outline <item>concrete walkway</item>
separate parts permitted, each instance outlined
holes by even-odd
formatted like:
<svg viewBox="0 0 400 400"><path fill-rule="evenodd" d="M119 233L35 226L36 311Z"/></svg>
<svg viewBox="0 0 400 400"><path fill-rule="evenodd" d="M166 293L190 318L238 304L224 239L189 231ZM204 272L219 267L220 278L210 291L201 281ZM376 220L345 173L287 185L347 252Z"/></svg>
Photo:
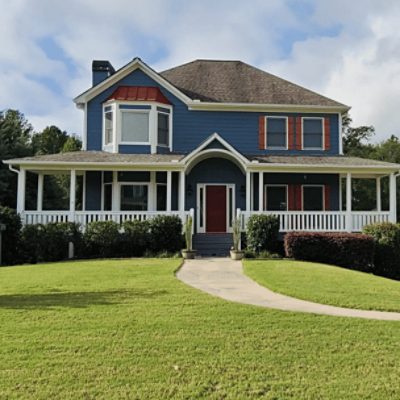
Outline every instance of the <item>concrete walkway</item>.
<svg viewBox="0 0 400 400"><path fill-rule="evenodd" d="M396 312L388 312L359 310L325 305L297 299L276 293L266 288L261 286L251 279L244 275L241 262L237 261L233 261L227 258L204 258L206 259L186 260L177 274L178 279L191 286L213 295L232 301L247 304L261 306L274 309L289 311L302 312L335 316L348 317L383 320L396 320L400 321L400 313Z"/></svg>

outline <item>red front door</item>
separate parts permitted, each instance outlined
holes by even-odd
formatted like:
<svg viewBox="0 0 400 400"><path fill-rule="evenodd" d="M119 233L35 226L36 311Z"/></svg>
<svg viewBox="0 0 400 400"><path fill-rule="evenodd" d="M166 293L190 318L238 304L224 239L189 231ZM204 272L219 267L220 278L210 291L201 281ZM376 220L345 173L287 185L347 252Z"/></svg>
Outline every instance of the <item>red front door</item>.
<svg viewBox="0 0 400 400"><path fill-rule="evenodd" d="M226 232L226 186L220 185L213 185L209 186L206 186L206 232Z"/></svg>

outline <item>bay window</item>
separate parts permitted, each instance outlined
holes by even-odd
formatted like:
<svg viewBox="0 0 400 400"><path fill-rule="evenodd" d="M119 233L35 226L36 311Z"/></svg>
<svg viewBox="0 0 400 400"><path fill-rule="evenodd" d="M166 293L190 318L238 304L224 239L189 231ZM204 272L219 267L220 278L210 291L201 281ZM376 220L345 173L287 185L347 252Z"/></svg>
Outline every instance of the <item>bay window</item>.
<svg viewBox="0 0 400 400"><path fill-rule="evenodd" d="M169 114L158 112L158 145L160 146L164 146L168 147L169 145Z"/></svg>
<svg viewBox="0 0 400 400"><path fill-rule="evenodd" d="M149 144L149 113L147 112L133 110L127 111L125 110L121 112L121 139L122 143Z"/></svg>
<svg viewBox="0 0 400 400"><path fill-rule="evenodd" d="M113 112L111 108L112 107L109 107L105 109L104 118L104 141L105 145L108 145L113 143L113 135L114 137L113 130Z"/></svg>

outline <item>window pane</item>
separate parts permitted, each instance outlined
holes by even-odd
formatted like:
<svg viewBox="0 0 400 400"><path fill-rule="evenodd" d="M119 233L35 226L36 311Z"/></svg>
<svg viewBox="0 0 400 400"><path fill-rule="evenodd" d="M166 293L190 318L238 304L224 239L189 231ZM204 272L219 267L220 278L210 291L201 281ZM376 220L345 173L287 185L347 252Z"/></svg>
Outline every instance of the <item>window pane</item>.
<svg viewBox="0 0 400 400"><path fill-rule="evenodd" d="M149 142L149 113L129 112L122 112L122 125L121 129L122 133L122 142L142 142L146 143Z"/></svg>
<svg viewBox="0 0 400 400"><path fill-rule="evenodd" d="M166 205L167 195L166 197L167 191L167 186L165 185L157 185L157 211L165 211L166 209Z"/></svg>
<svg viewBox="0 0 400 400"><path fill-rule="evenodd" d="M272 211L286 211L287 209L287 204L286 187L284 186L267 186L267 200L266 198L267 206L267 210Z"/></svg>
<svg viewBox="0 0 400 400"><path fill-rule="evenodd" d="M109 144L113 142L113 113L111 112L106 112L105 114L105 118L104 122L105 126L105 144Z"/></svg>
<svg viewBox="0 0 400 400"><path fill-rule="evenodd" d="M121 210L126 211L147 211L148 207L147 208L148 196L148 187L145 185L121 185Z"/></svg>
<svg viewBox="0 0 400 400"><path fill-rule="evenodd" d="M267 147L280 147L285 148L286 146L286 118L267 118Z"/></svg>
<svg viewBox="0 0 400 400"><path fill-rule="evenodd" d="M322 120L318 119L303 119L303 129L304 145L303 143L304 148L322 148L322 134L323 136Z"/></svg>
<svg viewBox="0 0 400 400"><path fill-rule="evenodd" d="M168 146L169 144L169 115L161 113L158 113L158 144Z"/></svg>
<svg viewBox="0 0 400 400"><path fill-rule="evenodd" d="M105 184L104 187L104 210L106 211L110 211L112 208L112 185L110 184Z"/></svg>
<svg viewBox="0 0 400 400"><path fill-rule="evenodd" d="M322 211L323 209L323 188L321 187L311 187L303 186L303 209L306 211Z"/></svg>

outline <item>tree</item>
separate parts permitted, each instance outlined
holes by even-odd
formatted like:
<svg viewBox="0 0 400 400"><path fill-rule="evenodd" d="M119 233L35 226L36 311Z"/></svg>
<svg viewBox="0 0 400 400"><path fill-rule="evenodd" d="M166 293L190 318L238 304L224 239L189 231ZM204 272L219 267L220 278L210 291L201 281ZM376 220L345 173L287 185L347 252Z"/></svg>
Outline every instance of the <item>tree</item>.
<svg viewBox="0 0 400 400"><path fill-rule="evenodd" d="M82 146L82 141L74 136L69 136L65 143L64 144L62 150L62 152L72 152L81 150Z"/></svg>
<svg viewBox="0 0 400 400"><path fill-rule="evenodd" d="M68 135L65 131L61 131L58 127L54 126L47 126L43 131L39 133L35 133L32 137L32 145L34 154L38 155L43 154L53 154L58 153L62 151L64 145L68 139Z"/></svg>

